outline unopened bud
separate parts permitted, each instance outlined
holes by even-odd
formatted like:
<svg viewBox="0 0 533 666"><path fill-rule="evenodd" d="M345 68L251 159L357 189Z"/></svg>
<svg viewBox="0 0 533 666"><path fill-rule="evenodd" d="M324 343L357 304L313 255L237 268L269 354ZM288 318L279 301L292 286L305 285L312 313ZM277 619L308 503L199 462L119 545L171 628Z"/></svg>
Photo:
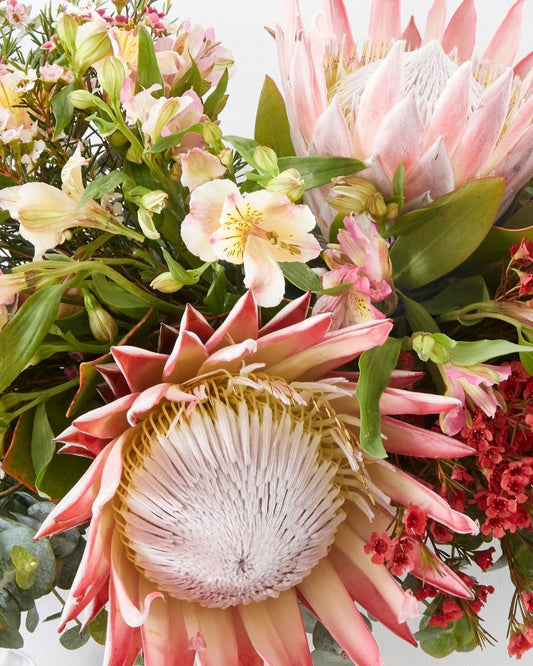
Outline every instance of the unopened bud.
<svg viewBox="0 0 533 666"><path fill-rule="evenodd" d="M361 177L355 176L349 176L334 179L335 186L333 189L332 196L327 200L330 206L344 215L348 215L352 213L359 213L368 211L368 205L369 199L375 195L378 191L375 185L370 181Z"/></svg>
<svg viewBox="0 0 533 666"><path fill-rule="evenodd" d="M391 220L397 218L400 211L398 203L394 202L390 202L392 203L387 204L387 211L385 216L386 220Z"/></svg>
<svg viewBox="0 0 533 666"><path fill-rule="evenodd" d="M157 276L151 281L150 286L154 289L160 291L164 293L172 293L176 292L182 288L183 284L174 279L170 272L167 271L162 273Z"/></svg>
<svg viewBox="0 0 533 666"><path fill-rule="evenodd" d="M121 61L114 56L108 56L103 62L98 72L98 79L101 86L105 92L109 94L112 99L119 99L122 87L126 78L126 71Z"/></svg>
<svg viewBox="0 0 533 666"><path fill-rule="evenodd" d="M57 21L56 24L56 32L60 41L69 51L73 52L75 48L75 42L78 26L74 18L68 14L63 13Z"/></svg>
<svg viewBox="0 0 533 666"><path fill-rule="evenodd" d="M84 291L84 302L88 316L90 329L95 339L101 342L111 342L116 339L118 332L118 327L115 321L109 313L104 309L96 298L88 291Z"/></svg>
<svg viewBox="0 0 533 666"><path fill-rule="evenodd" d="M75 50L72 66L75 71L81 75L90 67L106 56L112 54L112 46L108 34L108 29L105 27L94 29L85 37L82 33L83 26L77 32Z"/></svg>
<svg viewBox="0 0 533 666"><path fill-rule="evenodd" d="M233 160L233 152L230 148L225 148L218 153L218 157L221 163L227 168L231 167Z"/></svg>
<svg viewBox="0 0 533 666"><path fill-rule="evenodd" d="M273 192L279 192L284 194L292 201L297 201L302 197L305 190L305 185L304 180L298 170L291 168L282 172L270 181L266 186L266 190Z"/></svg>
<svg viewBox="0 0 533 666"><path fill-rule="evenodd" d="M168 199L168 195L165 191L161 190L153 190L141 196L139 203L142 207L153 213L160 213L166 205Z"/></svg>
<svg viewBox="0 0 533 666"><path fill-rule="evenodd" d="M386 215L387 211L387 205L381 192L376 192L368 198L367 203L367 210L370 215L375 219L379 219Z"/></svg>
<svg viewBox="0 0 533 666"><path fill-rule="evenodd" d="M209 121L204 123L202 131L202 134L205 141L209 146L216 148L220 146L221 141L223 134L219 126L215 122Z"/></svg>
<svg viewBox="0 0 533 666"><path fill-rule="evenodd" d="M96 97L91 93L87 90L83 90L75 90L69 93L68 97L70 102L75 108L80 109L88 109L96 105Z"/></svg>
<svg viewBox="0 0 533 666"><path fill-rule="evenodd" d="M277 155L273 149L265 146L258 146L254 149L253 158L258 171L262 174L269 176L273 178L279 174L278 161Z"/></svg>

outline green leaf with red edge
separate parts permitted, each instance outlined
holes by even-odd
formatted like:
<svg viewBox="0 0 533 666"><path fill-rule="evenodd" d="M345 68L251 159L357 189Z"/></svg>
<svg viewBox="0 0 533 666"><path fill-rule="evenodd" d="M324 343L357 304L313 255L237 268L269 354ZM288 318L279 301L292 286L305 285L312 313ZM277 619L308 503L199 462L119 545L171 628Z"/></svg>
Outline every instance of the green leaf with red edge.
<svg viewBox="0 0 533 666"><path fill-rule="evenodd" d="M6 474L16 479L29 488L35 491L35 486L36 476L32 461L31 450L31 446L32 434L35 410L30 410L23 413L16 425L10 446L2 462L2 467Z"/></svg>
<svg viewBox="0 0 533 666"><path fill-rule="evenodd" d="M53 501L57 501L63 498L66 494L85 473L92 461L91 459L81 457L68 454L62 454L55 452L51 460L39 478L39 492L45 495Z"/></svg>
<svg viewBox="0 0 533 666"><path fill-rule="evenodd" d="M254 138L259 144L273 148L279 157L295 155L290 133L290 129L284 100L274 81L269 76L265 77L259 100L255 124Z"/></svg>
<svg viewBox="0 0 533 666"><path fill-rule="evenodd" d="M505 181L501 178L487 178L471 182L457 190L440 198L423 209L411 212L404 216L389 231L395 235L401 234L394 243L390 252L395 282L400 289L410 289L423 286L447 274L468 260L484 240L491 228L504 195Z"/></svg>

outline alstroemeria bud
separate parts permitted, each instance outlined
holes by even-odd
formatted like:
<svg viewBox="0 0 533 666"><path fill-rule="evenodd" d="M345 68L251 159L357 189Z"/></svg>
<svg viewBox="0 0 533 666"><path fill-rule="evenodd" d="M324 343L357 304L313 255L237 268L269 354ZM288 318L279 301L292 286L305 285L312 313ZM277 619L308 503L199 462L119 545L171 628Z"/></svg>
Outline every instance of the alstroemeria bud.
<svg viewBox="0 0 533 666"><path fill-rule="evenodd" d="M122 87L126 78L126 72L124 66L120 60L114 56L108 56L103 62L98 72L98 79L100 84L104 91L108 93L112 99L119 99Z"/></svg>
<svg viewBox="0 0 533 666"><path fill-rule="evenodd" d="M271 180L266 186L267 191L284 193L291 201L298 201L302 197L305 190L305 184L303 179L298 170L293 167L282 172Z"/></svg>
<svg viewBox="0 0 533 666"><path fill-rule="evenodd" d="M83 88L79 90L75 90L69 93L68 96L70 102L75 108L84 110L95 106L95 96L91 93Z"/></svg>
<svg viewBox="0 0 533 666"><path fill-rule="evenodd" d="M85 290L83 294L85 306L88 316L90 329L95 339L102 342L111 342L116 339L118 332L118 327L112 316L103 308L99 302L89 291Z"/></svg>
<svg viewBox="0 0 533 666"><path fill-rule="evenodd" d="M367 201L367 210L372 217L376 219L381 218L387 214L387 205L381 192L376 192L370 196Z"/></svg>
<svg viewBox="0 0 533 666"><path fill-rule="evenodd" d="M174 279L169 271L165 271L157 276L151 281L150 286L154 289L160 291L164 293L172 293L176 292L182 288L183 284Z"/></svg>
<svg viewBox="0 0 533 666"><path fill-rule="evenodd" d="M378 193L383 201L383 197L374 184L370 181L361 177L355 176L348 176L334 179L335 186L332 191L332 195L327 200L331 207L345 215L353 213L369 212L373 214L369 207L369 201ZM381 215L385 214L386 209Z"/></svg>
<svg viewBox="0 0 533 666"><path fill-rule="evenodd" d="M62 44L68 48L72 52L74 52L76 35L78 30L78 26L75 20L71 15L63 13L56 22L56 32Z"/></svg>
<svg viewBox="0 0 533 666"><path fill-rule="evenodd" d="M205 142L210 146L216 149L220 144L223 135L222 131L218 125L211 121L209 121L204 123L202 130L202 134Z"/></svg>
<svg viewBox="0 0 533 666"><path fill-rule="evenodd" d="M254 149L253 156L258 171L262 174L269 176L273 178L279 174L278 161L277 155L273 149L265 146L259 146Z"/></svg>
<svg viewBox="0 0 533 666"><path fill-rule="evenodd" d="M414 333L411 339L412 343L412 348L423 362L430 360L438 364L448 363L449 359L449 352L456 344L456 342L444 334L438 333L433 334L425 333Z"/></svg>
<svg viewBox="0 0 533 666"><path fill-rule="evenodd" d="M73 59L72 67L80 76L91 66L106 56L112 54L112 46L108 35L108 31L107 27L101 27L95 28L89 24L86 24L78 30L76 37L76 48ZM92 30L87 36L80 34L85 26L89 26Z"/></svg>
<svg viewBox="0 0 533 666"><path fill-rule="evenodd" d="M151 212L156 213L160 213L166 205L168 197L168 194L162 190L152 190L141 196L139 202L140 206Z"/></svg>
<svg viewBox="0 0 533 666"><path fill-rule="evenodd" d="M233 152L230 148L225 148L218 153L218 157L220 161L224 166L228 168L232 165L233 161Z"/></svg>

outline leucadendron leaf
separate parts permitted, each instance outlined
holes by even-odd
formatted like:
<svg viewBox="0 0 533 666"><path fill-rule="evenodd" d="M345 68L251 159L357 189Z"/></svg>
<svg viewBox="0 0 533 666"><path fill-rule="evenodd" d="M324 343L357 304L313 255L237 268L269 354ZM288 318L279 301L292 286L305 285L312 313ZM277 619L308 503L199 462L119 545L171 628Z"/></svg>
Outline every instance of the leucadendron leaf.
<svg viewBox="0 0 533 666"><path fill-rule="evenodd" d="M274 81L266 75L260 96L256 118L254 136L256 141L260 144L274 149L279 158L294 155L295 153L290 134L290 129L284 100Z"/></svg>
<svg viewBox="0 0 533 666"><path fill-rule="evenodd" d="M360 443L364 451L375 458L383 458L387 456L381 437L381 416L379 404L381 396L388 384L392 373L396 366L402 343L401 339L390 338L382 345L366 351L359 357L359 365L360 375L357 385L356 396L360 406Z"/></svg>
<svg viewBox="0 0 533 666"><path fill-rule="evenodd" d="M425 208L406 214L390 230L390 234L398 236L390 251L395 283L400 289L410 289L423 286L447 274L467 260L482 242L491 228L504 194L505 182L503 178L488 178L471 182L456 191L442 197Z"/></svg>

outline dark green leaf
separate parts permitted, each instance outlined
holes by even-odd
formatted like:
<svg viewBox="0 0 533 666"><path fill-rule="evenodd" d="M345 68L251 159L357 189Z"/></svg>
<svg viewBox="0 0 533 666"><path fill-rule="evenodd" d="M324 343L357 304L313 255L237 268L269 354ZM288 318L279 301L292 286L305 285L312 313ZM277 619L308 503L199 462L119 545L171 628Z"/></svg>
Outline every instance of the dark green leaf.
<svg viewBox="0 0 533 666"><path fill-rule="evenodd" d="M413 332L417 332L438 333L440 330L436 322L426 309L420 304L404 295L404 294L398 291L398 294L401 300L405 310L407 319Z"/></svg>
<svg viewBox="0 0 533 666"><path fill-rule="evenodd" d="M55 451L54 434L51 429L46 411L45 404L41 402L38 406L36 410L31 441L31 450L32 462L36 476L36 488L39 484L39 479L41 474L51 460Z"/></svg>
<svg viewBox="0 0 533 666"><path fill-rule="evenodd" d="M123 184L130 183L132 187L133 185L132 179L122 171L113 171L96 179L87 186L78 204L78 208L80 208L91 200L93 199L98 200L106 194L113 191Z"/></svg>
<svg viewBox="0 0 533 666"><path fill-rule="evenodd" d="M455 638L450 630L436 627L427 626L414 634L419 643L422 650L433 657L440 658L444 657L452 653L456 648L457 643Z"/></svg>
<svg viewBox="0 0 533 666"><path fill-rule="evenodd" d="M223 267L219 267L216 277L213 281L204 300L204 303L209 309L212 314L217 315L221 314L225 311L226 293L226 279L225 270Z"/></svg>
<svg viewBox="0 0 533 666"><path fill-rule="evenodd" d="M93 285L97 295L103 304L127 313L132 310L144 312L149 308L149 303L141 299L138 295L125 291L121 286L110 280L100 273L93 273Z"/></svg>
<svg viewBox="0 0 533 666"><path fill-rule="evenodd" d="M148 31L145 27L141 26L139 32L137 68L137 72L135 86L135 94L149 88L153 85L160 85L159 89L153 91L152 95L157 98L164 94L163 81L160 71L155 52L153 39Z"/></svg>
<svg viewBox="0 0 533 666"><path fill-rule="evenodd" d="M52 285L44 287L33 294L29 298L0 332L0 392L4 390L23 370L34 355L47 332L55 319L63 292L68 286L68 282L60 285Z"/></svg>
<svg viewBox="0 0 533 666"><path fill-rule="evenodd" d="M315 650L311 653L313 664L315 666L348 666L349 662L346 656L336 653L319 650Z"/></svg>
<svg viewBox="0 0 533 666"><path fill-rule="evenodd" d="M364 451L375 458L383 458L387 455L382 443L381 430L381 417L379 402L384 389L388 386L392 372L396 366L402 343L400 339L388 338L384 344L364 352L359 359L360 376L357 383L356 396L360 406L360 442Z"/></svg>
<svg viewBox="0 0 533 666"><path fill-rule="evenodd" d="M51 102L52 110L55 120L55 126L53 140L56 140L71 121L74 114L74 108L69 99L69 93L74 90L74 83L70 83L70 84L60 90L60 91L53 95Z"/></svg>
<svg viewBox="0 0 533 666"><path fill-rule="evenodd" d="M409 213L390 229L391 234L397 234L401 224L402 235L394 243L390 252L394 273L394 279L400 289L420 287L448 273L468 259L485 238L491 227L501 202L505 185L503 178L487 178L469 183L458 190L439 199L423 209Z"/></svg>
<svg viewBox="0 0 533 666"><path fill-rule="evenodd" d="M459 279L451 279L448 285L432 298L422 302L423 307L431 314L436 315L444 314L453 310L460 309L468 305L491 299L485 281L481 276L477 275L471 277Z"/></svg>
<svg viewBox="0 0 533 666"><path fill-rule="evenodd" d="M219 113L221 112L225 105L226 97L227 99L226 92L229 76L228 69L225 69L216 87L206 99L203 105L205 114L213 121L217 119Z"/></svg>
<svg viewBox="0 0 533 666"><path fill-rule="evenodd" d="M57 578L57 588L69 590L72 585L84 553L86 543L84 539L80 538L74 550L61 564Z"/></svg>
<svg viewBox="0 0 533 666"><path fill-rule="evenodd" d="M92 638L100 645L104 645L106 640L106 634L108 615L106 610L102 609L94 619L90 623L88 627L89 632Z"/></svg>
<svg viewBox="0 0 533 666"><path fill-rule="evenodd" d="M324 626L321 622L316 622L312 635L313 645L317 651L339 654L343 651L328 630Z"/></svg>
<svg viewBox="0 0 533 666"><path fill-rule="evenodd" d="M39 622L39 615L35 603L27 612L25 624L27 632L33 633L37 627Z"/></svg>
<svg viewBox="0 0 533 666"><path fill-rule="evenodd" d="M48 465L39 479L39 491L52 499L57 500L61 499L83 475L89 466L90 460L77 456L66 454L60 454L56 452Z"/></svg>
<svg viewBox="0 0 533 666"><path fill-rule="evenodd" d="M270 77L266 76L259 99L255 125L254 139L260 144L274 149L279 157L293 156L295 153L291 138L289 125L284 100L275 83Z"/></svg>
<svg viewBox="0 0 533 666"><path fill-rule="evenodd" d="M306 191L307 190L330 183L332 179L336 177L349 175L367 167L364 163L356 159L330 156L308 156L304 157L281 157L278 161L280 172L292 168L297 169L304 181Z"/></svg>
<svg viewBox="0 0 533 666"><path fill-rule="evenodd" d="M89 640L90 636L89 631L86 630L80 633L80 627L75 626L62 633L60 637L60 642L67 650L75 650L81 648Z"/></svg>
<svg viewBox="0 0 533 666"><path fill-rule="evenodd" d="M320 278L313 272L307 264L299 262L280 262L280 266L286 279L294 285L303 291L310 291L316 293L320 292L322 289Z"/></svg>
<svg viewBox="0 0 533 666"><path fill-rule="evenodd" d="M32 463L31 452L31 443L35 410L30 410L23 413L19 419L9 448L3 460L2 465L3 470L9 475L23 483L28 487L35 488L35 481L36 477Z"/></svg>
<svg viewBox="0 0 533 666"><path fill-rule="evenodd" d="M23 639L19 631L20 621L20 612L11 613L1 609L0 612L0 648L13 649L19 649L23 647L24 643Z"/></svg>

